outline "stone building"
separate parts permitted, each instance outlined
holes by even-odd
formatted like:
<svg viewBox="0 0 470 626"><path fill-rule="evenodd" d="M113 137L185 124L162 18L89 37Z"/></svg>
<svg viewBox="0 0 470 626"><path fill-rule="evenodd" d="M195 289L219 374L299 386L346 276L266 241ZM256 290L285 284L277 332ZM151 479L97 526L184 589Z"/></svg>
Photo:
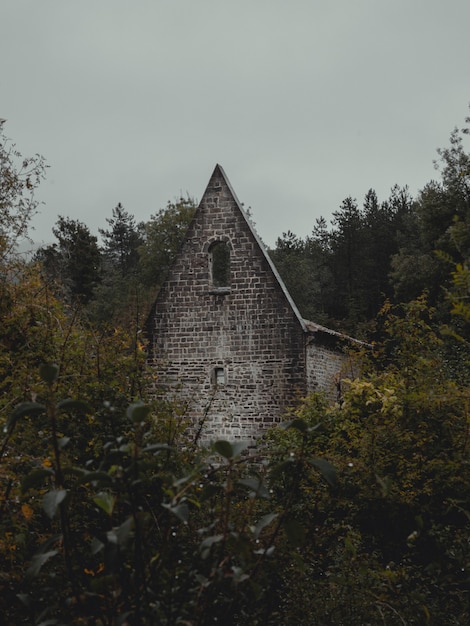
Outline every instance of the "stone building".
<svg viewBox="0 0 470 626"><path fill-rule="evenodd" d="M156 371L156 393L187 403L187 414L203 442L220 438L254 440L265 429L283 419L286 409L310 391L323 390L333 398L341 377L349 366L348 339L335 332L303 319L235 194L222 168L217 164L170 272L159 293L149 318L149 360Z"/></svg>

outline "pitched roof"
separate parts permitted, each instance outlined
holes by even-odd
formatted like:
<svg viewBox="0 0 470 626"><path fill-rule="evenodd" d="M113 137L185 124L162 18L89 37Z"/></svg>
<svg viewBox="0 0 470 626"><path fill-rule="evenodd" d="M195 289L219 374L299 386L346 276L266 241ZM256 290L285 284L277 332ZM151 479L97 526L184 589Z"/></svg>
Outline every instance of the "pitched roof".
<svg viewBox="0 0 470 626"><path fill-rule="evenodd" d="M328 328L316 323L309 320L303 319L308 333L312 335L317 333L330 336L340 340L370 348L372 345L368 343L339 332Z"/></svg>
<svg viewBox="0 0 470 626"><path fill-rule="evenodd" d="M282 279L276 268L263 243L250 220L236 194L226 174L221 165L217 164L214 170L208 185L201 200L201 204L213 179L219 176L221 177L229 190L240 212L266 260L278 283L280 288L288 301L304 332L308 332L306 324Z"/></svg>

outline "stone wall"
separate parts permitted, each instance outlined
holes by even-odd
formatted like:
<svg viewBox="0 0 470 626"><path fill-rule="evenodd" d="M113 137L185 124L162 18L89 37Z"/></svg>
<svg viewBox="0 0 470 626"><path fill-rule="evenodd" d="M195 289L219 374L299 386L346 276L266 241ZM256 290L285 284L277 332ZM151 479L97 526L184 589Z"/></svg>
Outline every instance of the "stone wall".
<svg viewBox="0 0 470 626"><path fill-rule="evenodd" d="M329 398L334 401L339 399L341 391L341 380L344 376L348 368L349 358L346 354L327 346L313 342L307 344L307 389L309 393L317 391L324 391Z"/></svg>
<svg viewBox="0 0 470 626"><path fill-rule="evenodd" d="M338 401L341 396L341 381L345 378L353 379L359 375L360 367L358 353L358 348L365 347L364 343L306 320L304 320L308 333L306 337L306 381L308 393L323 391L331 401Z"/></svg>
<svg viewBox="0 0 470 626"><path fill-rule="evenodd" d="M285 409L293 403L295 396L306 393L305 331L269 260L260 245L221 169L216 167L172 270L157 299L150 326L152 358L156 368L158 389L167 395L177 390L179 399L188 402L188 415L197 427L202 423L202 441L220 438L237 439L255 439L264 429L281 420ZM230 285L214 287L211 280L210 249L215 241L225 241L230 250Z"/></svg>

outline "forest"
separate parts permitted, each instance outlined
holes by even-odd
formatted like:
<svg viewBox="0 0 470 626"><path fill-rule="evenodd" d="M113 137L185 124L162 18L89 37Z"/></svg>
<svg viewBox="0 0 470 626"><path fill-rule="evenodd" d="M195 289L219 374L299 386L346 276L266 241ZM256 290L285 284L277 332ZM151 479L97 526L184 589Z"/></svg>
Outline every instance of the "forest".
<svg viewBox="0 0 470 626"><path fill-rule="evenodd" d="M309 235L283 233L269 252L303 317L364 340L373 347L361 352L361 378L346 381L341 403L331 404L319 393L303 399L286 414L284 424L272 428L249 455L243 442L216 441L207 449L195 443L180 405L148 398L152 373L146 368L145 320L198 203L190 197L170 201L142 224L118 202L97 235L79 220L59 216L52 233L54 241L29 256L20 253L38 206L35 193L48 172L43 156L23 157L0 122L0 555L0 624L124 626L131 625L242 626L467 625L470 621L470 152L466 148L470 127L470 117L450 134L449 145L436 151L436 176L413 198L406 187L397 187L382 201L371 187L361 203L349 196L328 220L317 218Z"/></svg>

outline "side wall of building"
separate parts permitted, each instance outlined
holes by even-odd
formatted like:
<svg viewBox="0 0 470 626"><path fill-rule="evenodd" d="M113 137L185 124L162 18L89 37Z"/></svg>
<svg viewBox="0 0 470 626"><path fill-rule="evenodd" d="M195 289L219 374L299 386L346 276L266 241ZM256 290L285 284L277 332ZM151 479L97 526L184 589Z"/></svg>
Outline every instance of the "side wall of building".
<svg viewBox="0 0 470 626"><path fill-rule="evenodd" d="M281 420L286 407L292 404L296 396L306 392L305 333L296 314L287 298L222 173L216 168L187 234L181 251L157 299L150 327L152 357L157 376L155 391L170 397L174 393L188 404L188 414L204 441L220 438L238 439L254 439L266 428ZM225 242L230 251L229 286L215 287L211 278L210 257L211 246L218 241Z"/></svg>
<svg viewBox="0 0 470 626"><path fill-rule="evenodd" d="M307 392L324 391L330 400L335 401L339 399L341 394L341 380L346 377L354 377L353 365L350 356L340 346L334 345L327 341L321 341L310 335L307 340L306 353Z"/></svg>

